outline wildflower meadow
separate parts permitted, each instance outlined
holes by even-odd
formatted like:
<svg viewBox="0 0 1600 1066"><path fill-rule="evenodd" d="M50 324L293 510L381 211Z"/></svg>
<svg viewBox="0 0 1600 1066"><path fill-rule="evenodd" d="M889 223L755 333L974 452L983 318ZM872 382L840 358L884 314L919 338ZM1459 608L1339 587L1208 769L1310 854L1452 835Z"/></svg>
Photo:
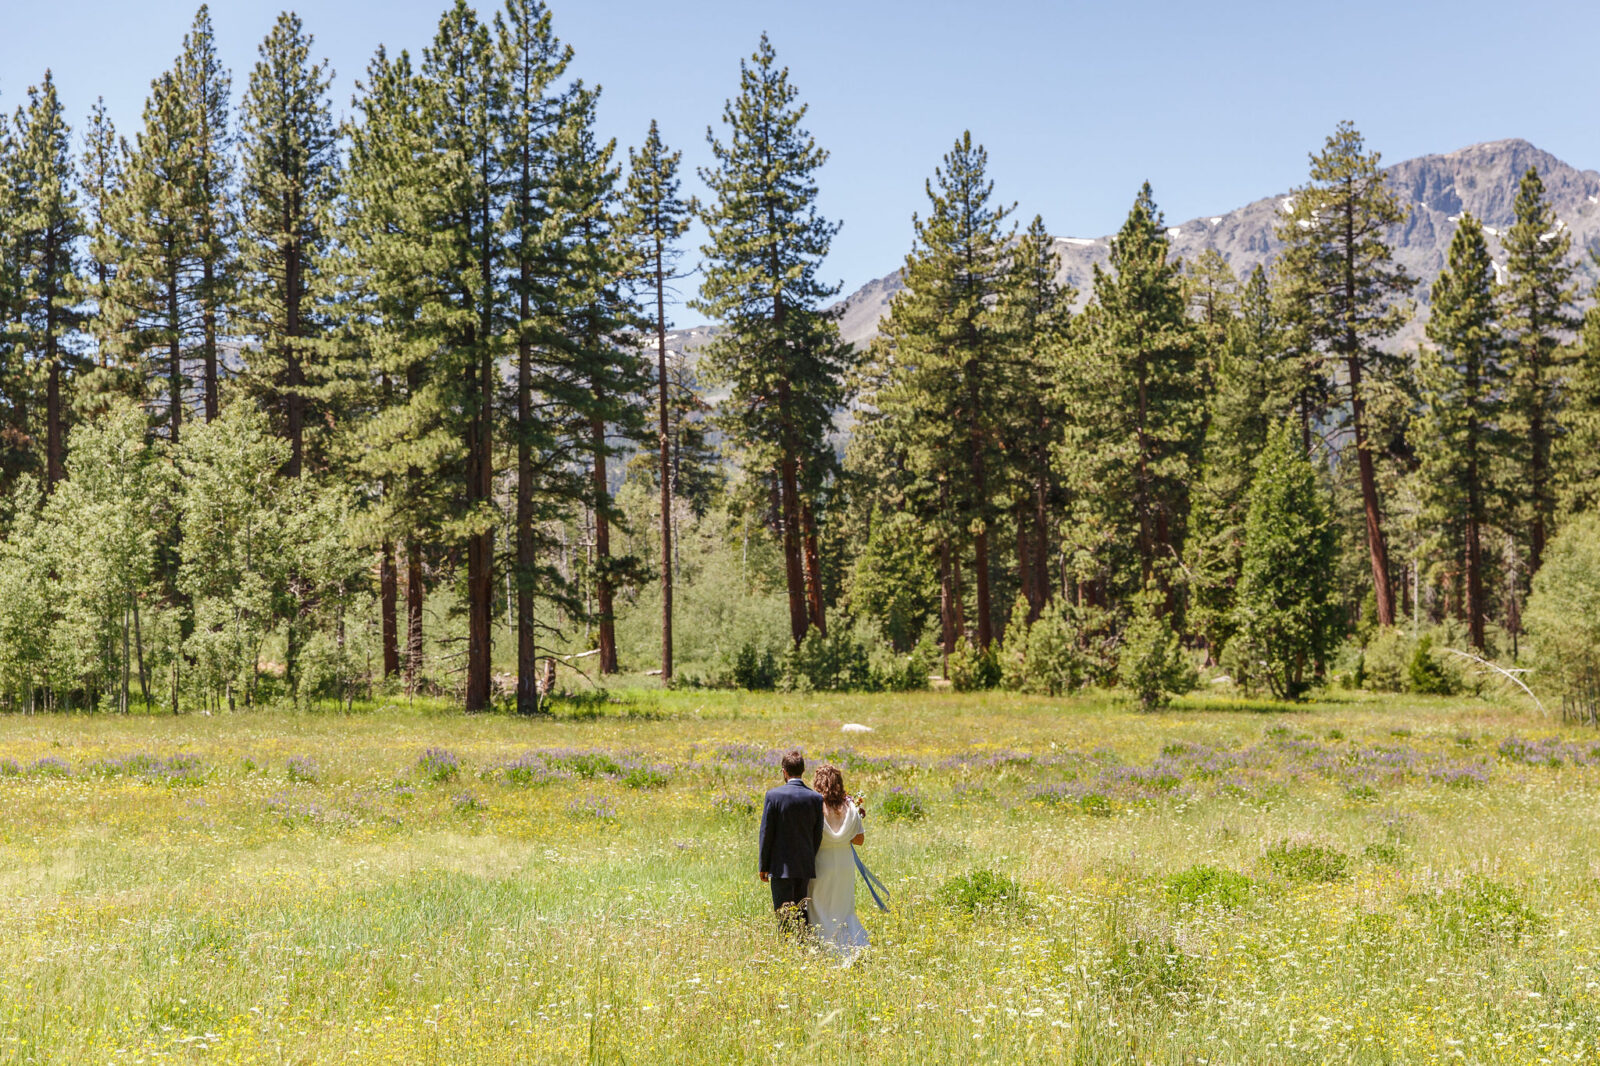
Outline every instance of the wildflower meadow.
<svg viewBox="0 0 1600 1066"><path fill-rule="evenodd" d="M334 714L0 717L0 1062L580 1062L757 1063L785 1061L1181 1063L1596 1062L1600 1049L1600 733L1562 727L1507 701L1341 694L1296 709L1194 696L1152 715L1105 694L1064 698L942 692L889 697L637 690L529 719L403 701ZM755 820L784 748L838 765L869 808L864 858L893 892L886 914L857 892L872 947L849 962L781 938L755 871Z"/></svg>

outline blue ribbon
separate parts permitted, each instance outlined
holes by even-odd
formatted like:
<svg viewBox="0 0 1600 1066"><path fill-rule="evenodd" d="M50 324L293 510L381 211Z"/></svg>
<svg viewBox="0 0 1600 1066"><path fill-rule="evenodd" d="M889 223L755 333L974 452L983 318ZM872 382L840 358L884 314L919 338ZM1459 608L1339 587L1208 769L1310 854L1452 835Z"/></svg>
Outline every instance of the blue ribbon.
<svg viewBox="0 0 1600 1066"><path fill-rule="evenodd" d="M863 863L852 844L852 855L856 867L867 886L877 907L882 911L887 912L889 908L886 902L890 895L889 891L883 884Z"/></svg>

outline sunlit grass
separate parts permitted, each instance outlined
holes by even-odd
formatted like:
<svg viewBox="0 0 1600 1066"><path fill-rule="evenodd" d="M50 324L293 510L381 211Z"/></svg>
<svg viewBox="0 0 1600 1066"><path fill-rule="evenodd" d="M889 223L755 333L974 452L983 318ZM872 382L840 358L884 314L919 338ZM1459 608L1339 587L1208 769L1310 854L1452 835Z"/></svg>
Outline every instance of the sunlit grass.
<svg viewBox="0 0 1600 1066"><path fill-rule="evenodd" d="M536 719L460 715L438 701L356 703L355 712L0 719L0 1061L763 1062L821 1057L846 1062L1555 1062L1600 1058L1600 734L1559 730L1507 702L1386 700L1348 693L1295 709L1195 696L1162 715L1140 715L1109 694L1062 700L942 692L890 697L752 694L636 688ZM914 795L922 817L871 817L864 857L895 893L891 914L862 909L874 946L851 967L780 941L754 870L755 799L774 777L773 752L794 745L840 761L853 792ZM870 724L871 734L844 736L843 722Z"/></svg>

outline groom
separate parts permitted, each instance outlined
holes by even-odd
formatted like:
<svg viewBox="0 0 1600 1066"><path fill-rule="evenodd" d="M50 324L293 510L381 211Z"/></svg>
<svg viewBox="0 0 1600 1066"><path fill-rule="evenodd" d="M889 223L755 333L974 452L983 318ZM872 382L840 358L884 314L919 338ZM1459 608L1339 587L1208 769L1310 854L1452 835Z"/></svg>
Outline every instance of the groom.
<svg viewBox="0 0 1600 1066"><path fill-rule="evenodd" d="M782 757L781 764L785 783L766 792L759 834L759 879L770 884L774 909L787 924L802 921L809 882L814 878L816 857L823 835L823 801L821 795L806 785L802 778L806 764L800 750L791 750Z"/></svg>

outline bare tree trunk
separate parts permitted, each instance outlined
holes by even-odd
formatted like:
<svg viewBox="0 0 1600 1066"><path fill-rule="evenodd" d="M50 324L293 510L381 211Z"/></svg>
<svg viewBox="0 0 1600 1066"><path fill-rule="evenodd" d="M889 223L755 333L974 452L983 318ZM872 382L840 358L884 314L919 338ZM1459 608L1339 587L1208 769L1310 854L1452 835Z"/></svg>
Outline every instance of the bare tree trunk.
<svg viewBox="0 0 1600 1066"><path fill-rule="evenodd" d="M600 416L593 416L590 427L593 451L592 489L594 494L596 573L596 594L598 621L599 672L603 675L618 673L614 613L614 592L610 570L609 518L606 512L609 500L609 491L607 471L605 426ZM598 381L591 383L597 398L600 394L600 385Z"/></svg>
<svg viewBox="0 0 1600 1066"><path fill-rule="evenodd" d="M803 560L805 572L810 623L822 635L827 635L818 539L812 506L809 501L801 501L801 519L803 535Z"/></svg>
<svg viewBox="0 0 1600 1066"><path fill-rule="evenodd" d="M955 651L957 634L955 603L956 597L953 574L950 543L947 535L940 538L940 608L942 657L944 662L943 675L948 680L948 658Z"/></svg>
<svg viewBox="0 0 1600 1066"><path fill-rule="evenodd" d="M58 309L57 293L53 289L46 294L46 360L48 367L47 400L47 484L51 487L66 477L64 466L64 423L61 390L61 366L59 358L57 333ZM56 254L55 241L52 236L47 253L53 267Z"/></svg>
<svg viewBox="0 0 1600 1066"><path fill-rule="evenodd" d="M664 686L670 686L673 678L673 576L675 560L672 518L673 512L673 471L672 467L664 292L664 249L662 240L658 236L655 251L655 286L659 400L658 405L658 430L660 498L661 582L662 607L661 628L661 681Z"/></svg>
<svg viewBox="0 0 1600 1066"><path fill-rule="evenodd" d="M213 301L215 278L215 265L208 256L203 268L206 301L202 317L203 328L204 384L204 418L209 423L219 416L219 396L216 311Z"/></svg>
<svg viewBox="0 0 1600 1066"><path fill-rule="evenodd" d="M399 673L400 663L398 640L397 597L397 577L395 559L395 544L385 537L380 548L379 577L380 591L380 619L383 671L384 678L392 677Z"/></svg>
<svg viewBox="0 0 1600 1066"><path fill-rule="evenodd" d="M1393 626L1395 618L1393 594L1386 548L1381 525L1381 514L1376 485L1375 464L1366 440L1365 416L1365 401L1361 391L1361 367L1359 359L1353 358L1348 361L1352 402L1352 418L1365 516L1369 555L1374 584L1378 621L1381 626Z"/></svg>
<svg viewBox="0 0 1600 1066"><path fill-rule="evenodd" d="M407 631L405 662L405 680L408 696L415 694L423 656L423 611L425 591L420 547L413 537L406 542L407 565L406 584Z"/></svg>
<svg viewBox="0 0 1600 1066"><path fill-rule="evenodd" d="M534 622L534 584L535 564L532 434L533 424L532 395L532 341L528 331L532 310L529 289L531 282L531 265L525 257L519 265L520 276L517 387L517 486L515 528L516 571L517 709L519 714L536 714L541 704L538 676L537 640ZM528 164L524 153L523 210L528 211Z"/></svg>
<svg viewBox="0 0 1600 1066"><path fill-rule="evenodd" d="M781 513L782 539L790 613L792 641L797 645L804 639L809 623L800 544L801 539L797 480L797 464L792 456L786 455L779 462L779 492Z"/></svg>
<svg viewBox="0 0 1600 1066"><path fill-rule="evenodd" d="M1047 473L1041 471L1035 489L1035 532L1032 543L1035 554L1034 568L1039 596L1039 601L1030 612L1030 624L1036 620L1052 597L1052 583L1049 577L1049 530Z"/></svg>
<svg viewBox="0 0 1600 1066"><path fill-rule="evenodd" d="M469 712L482 710L489 706L492 636L493 578L493 528L487 526L468 537L468 653L465 708ZM492 493L490 446L488 425L490 397L482 396L480 409L474 418L469 443L469 499L474 506L489 501ZM476 375L485 394L491 388L489 359L486 352Z"/></svg>

